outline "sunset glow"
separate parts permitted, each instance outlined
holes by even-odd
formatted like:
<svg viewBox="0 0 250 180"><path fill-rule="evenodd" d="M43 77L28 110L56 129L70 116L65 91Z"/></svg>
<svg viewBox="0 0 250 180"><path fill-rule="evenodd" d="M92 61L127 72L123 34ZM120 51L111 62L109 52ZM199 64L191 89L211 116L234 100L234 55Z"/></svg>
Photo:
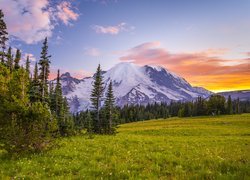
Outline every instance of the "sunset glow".
<svg viewBox="0 0 250 180"><path fill-rule="evenodd" d="M181 76L194 86L201 86L214 92L234 90L250 89L250 6L250 1L244 0L197 1L193 0L189 1L179 0L175 1L165 0L152 1L148 0L143 1L101 0L52 0L19 0L15 1L1 0L0 6L3 10L10 37L10 46L22 49L23 60L28 53L32 59L32 68L39 59L41 42L45 37L49 37L50 52L52 56L52 72L49 78L53 79L56 75L56 71L60 68L62 72L70 72L73 76L80 78L91 76L100 62L104 70L108 70L119 62L133 62L140 65L156 65L161 66Z"/></svg>

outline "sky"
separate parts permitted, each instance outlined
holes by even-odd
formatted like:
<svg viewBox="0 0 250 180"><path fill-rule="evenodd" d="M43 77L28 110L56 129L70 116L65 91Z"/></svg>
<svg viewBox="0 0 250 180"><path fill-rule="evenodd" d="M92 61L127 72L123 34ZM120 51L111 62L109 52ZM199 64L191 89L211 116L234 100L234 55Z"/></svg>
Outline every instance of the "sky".
<svg viewBox="0 0 250 180"><path fill-rule="evenodd" d="M107 70L120 62L131 62L141 65L156 65L161 66L181 76L194 86L201 86L214 92L234 90L250 89L250 0L0 0L0 7L4 12L10 40L9 45L22 50L23 60L29 55L33 64L39 60L42 43L46 36L49 41L49 52L52 56L51 61L51 78L55 77L56 70L59 69L63 72L69 72L77 78L82 78L93 74L100 63L103 70Z"/></svg>

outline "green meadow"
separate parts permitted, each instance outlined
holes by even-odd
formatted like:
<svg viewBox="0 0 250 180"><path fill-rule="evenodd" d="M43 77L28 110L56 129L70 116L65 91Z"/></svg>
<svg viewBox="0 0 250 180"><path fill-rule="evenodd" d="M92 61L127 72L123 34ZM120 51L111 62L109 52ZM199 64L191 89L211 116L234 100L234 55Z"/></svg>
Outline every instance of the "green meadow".
<svg viewBox="0 0 250 180"><path fill-rule="evenodd" d="M14 179L12 178L25 179L250 179L250 114L212 117L173 118L158 120L153 120L119 125L118 132L115 136L103 135L95 135L92 139L85 135L74 137L58 139L56 145L53 149L39 154L33 154L12 158L8 156L2 151L0 155L0 179Z"/></svg>

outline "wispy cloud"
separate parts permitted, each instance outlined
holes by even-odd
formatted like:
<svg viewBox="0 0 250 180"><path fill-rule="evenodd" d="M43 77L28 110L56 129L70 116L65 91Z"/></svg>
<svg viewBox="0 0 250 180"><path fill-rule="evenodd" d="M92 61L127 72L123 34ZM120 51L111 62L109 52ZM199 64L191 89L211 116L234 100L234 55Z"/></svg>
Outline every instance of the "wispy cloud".
<svg viewBox="0 0 250 180"><path fill-rule="evenodd" d="M143 65L150 64L161 65L170 70L179 74L195 85L203 86L213 90L213 89L226 88L241 87L239 86L245 87L246 82L241 79L247 80L249 84L250 74L249 59L224 59L219 56L223 54L228 50L222 49L209 49L204 51L188 53L172 53L165 49L161 47L159 42L148 42L135 47L128 50L124 56L120 57L120 61L132 61L135 63ZM226 77L230 78L231 84L225 82L229 82L229 80L226 81Z"/></svg>
<svg viewBox="0 0 250 180"><path fill-rule="evenodd" d="M91 27L96 33L101 34L107 34L116 35L120 33L121 32L126 31L130 31L134 30L135 27L131 26L130 27L127 23L123 22L117 25L111 26L92 25Z"/></svg>
<svg viewBox="0 0 250 180"><path fill-rule="evenodd" d="M58 6L57 4L57 11L58 9L57 16L65 25L70 25L70 21L76 21L78 19L79 15L78 13L74 12L72 8L71 3L65 1L61 2Z"/></svg>
<svg viewBox="0 0 250 180"><path fill-rule="evenodd" d="M100 56L101 53L99 49L95 48L84 48L84 54L88 56L94 56L95 57Z"/></svg>
<svg viewBox="0 0 250 180"><path fill-rule="evenodd" d="M28 44L33 44L38 42L42 40L46 37L51 37L53 30L58 23L56 22L62 22L66 25L71 24L68 22L77 20L79 16L76 12L74 12L70 3L65 1L63 1L55 7L50 4L51 1L47 0L0 0L0 6L3 11L5 15L5 19L7 26L9 34L17 39L25 42Z"/></svg>

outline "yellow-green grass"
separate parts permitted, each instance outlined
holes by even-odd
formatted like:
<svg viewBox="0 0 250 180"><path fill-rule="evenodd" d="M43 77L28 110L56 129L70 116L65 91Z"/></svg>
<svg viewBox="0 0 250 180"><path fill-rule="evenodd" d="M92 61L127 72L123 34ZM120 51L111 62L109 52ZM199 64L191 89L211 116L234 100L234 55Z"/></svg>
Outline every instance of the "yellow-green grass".
<svg viewBox="0 0 250 180"><path fill-rule="evenodd" d="M0 179L16 178L35 179L142 179L250 179L250 114L213 117L173 118L162 120L155 120L125 124L118 127L118 134L114 136L96 135L92 140L85 136L80 136L62 139L58 140L58 146L51 150L40 154L29 155L15 159L7 158L4 154L0 155Z"/></svg>

